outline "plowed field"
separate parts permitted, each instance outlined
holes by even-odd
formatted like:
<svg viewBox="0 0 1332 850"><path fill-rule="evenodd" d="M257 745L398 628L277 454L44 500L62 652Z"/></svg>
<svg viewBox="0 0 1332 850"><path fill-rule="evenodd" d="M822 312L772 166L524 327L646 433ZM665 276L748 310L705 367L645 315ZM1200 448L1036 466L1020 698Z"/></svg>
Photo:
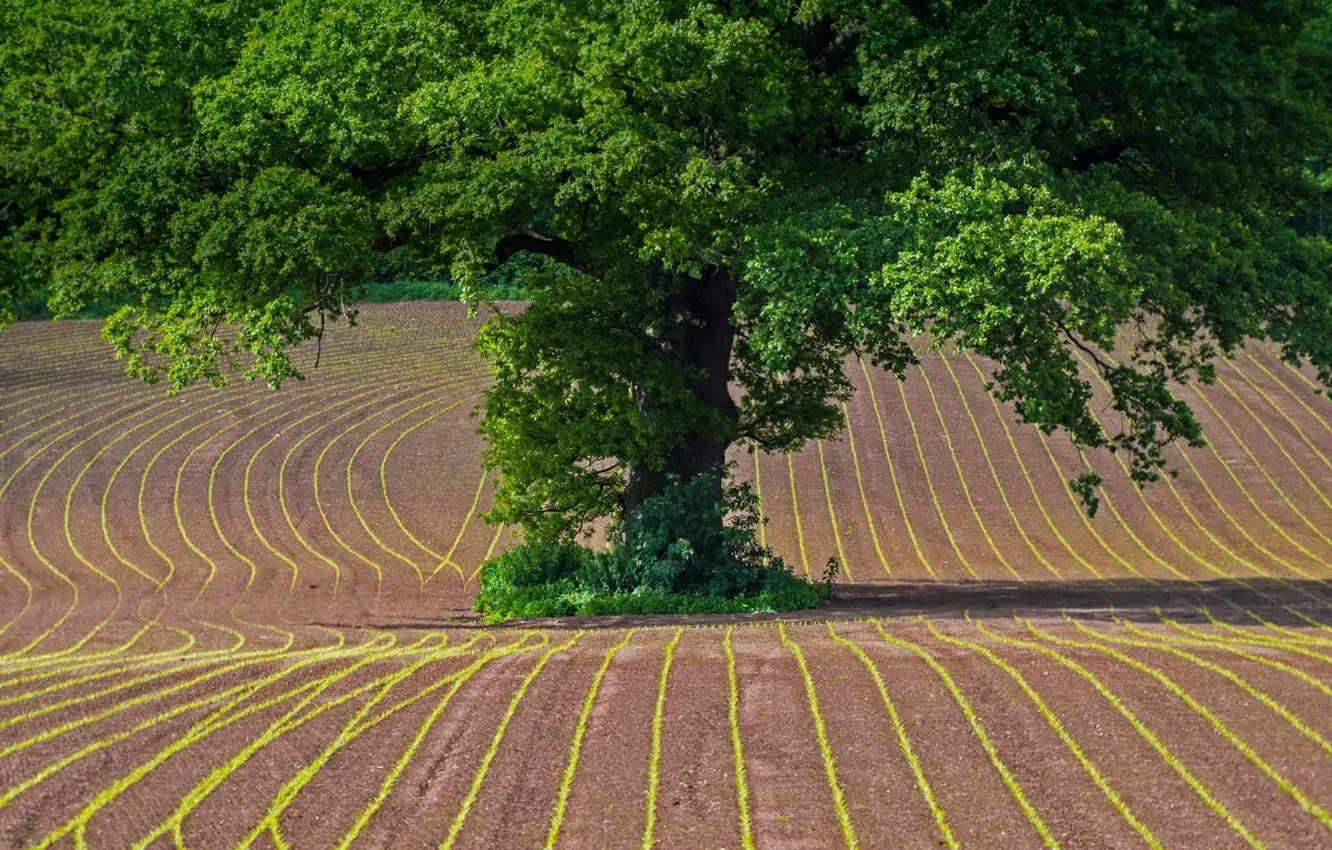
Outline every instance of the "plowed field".
<svg viewBox="0 0 1332 850"><path fill-rule="evenodd" d="M0 847L515 848L1332 847L1332 404L1302 375L1259 348L1219 364L1217 385L1179 390L1203 419L1210 446L1170 452L1179 476L1139 492L1114 456L1080 453L1060 437L1043 437L985 394L986 362L930 353L905 383L854 361L844 435L790 456L736 454L737 471L761 493L766 538L796 569L817 575L831 555L844 565L838 600L809 619L715 618L529 623L484 629L470 611L479 564L518 538L478 520L492 498L472 415L489 375L470 347L476 325L456 304L367 306L358 329L330 332L319 367L277 393L245 384L166 395L126 380L91 323L23 324L0 334ZM1101 512L1088 519L1064 483L1089 467L1105 478Z"/></svg>

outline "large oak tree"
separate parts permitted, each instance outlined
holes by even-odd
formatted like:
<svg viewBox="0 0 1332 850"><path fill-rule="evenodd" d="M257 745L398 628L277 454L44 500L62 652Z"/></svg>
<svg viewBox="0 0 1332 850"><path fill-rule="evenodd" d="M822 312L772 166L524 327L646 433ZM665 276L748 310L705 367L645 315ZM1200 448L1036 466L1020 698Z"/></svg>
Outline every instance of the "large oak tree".
<svg viewBox="0 0 1332 850"><path fill-rule="evenodd" d="M1202 436L1169 382L1209 376L1208 362L1251 337L1274 339L1290 362L1309 362L1332 385L1332 246L1328 234L1332 125L1332 24L1321 0L247 0L3 0L0 17L0 316L28 291L49 291L58 310L110 296L129 300L105 333L140 378L222 382L230 363L274 384L297 374L286 353L343 314L377 263L408 271L444 266L477 296L489 275L520 261L540 293L526 310L493 320L479 343L498 366L482 426L502 477L493 517L550 537L636 505L669 480L714 469L737 441L777 451L838 430L847 357L860 354L902 375L916 335L979 353L997 363L992 389L1038 427L1127 453L1140 482L1160 474L1165 444ZM1085 352L1108 383L1124 429L1102 433L1075 355ZM1114 361L1099 354L1127 326L1132 350Z"/></svg>

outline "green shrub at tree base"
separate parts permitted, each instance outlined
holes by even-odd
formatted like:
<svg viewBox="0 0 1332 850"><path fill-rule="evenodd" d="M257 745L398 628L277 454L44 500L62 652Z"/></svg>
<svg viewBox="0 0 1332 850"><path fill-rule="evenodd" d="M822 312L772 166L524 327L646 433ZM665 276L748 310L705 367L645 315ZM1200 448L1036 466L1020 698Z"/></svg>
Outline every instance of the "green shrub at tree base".
<svg viewBox="0 0 1332 850"><path fill-rule="evenodd" d="M516 618L650 614L690 615L705 614L772 613L816 608L826 596L819 587L789 573L785 573L785 581L774 582L789 586L746 597L733 598L665 593L646 590L620 594L604 594L580 588L572 579L528 587L505 586L497 591L493 586L478 597L477 608L486 614L486 623L497 623Z"/></svg>
<svg viewBox="0 0 1332 850"><path fill-rule="evenodd" d="M565 540L532 540L493 559L483 566L476 608L492 623L514 618L622 614L683 614L773 612L815 608L830 595L837 566L832 560L821 582L813 582L793 574L786 564L756 539L759 517L757 500L747 485L723 486L719 476L700 475L688 482L675 482L642 503L622 526L612 529L612 548L599 553Z"/></svg>

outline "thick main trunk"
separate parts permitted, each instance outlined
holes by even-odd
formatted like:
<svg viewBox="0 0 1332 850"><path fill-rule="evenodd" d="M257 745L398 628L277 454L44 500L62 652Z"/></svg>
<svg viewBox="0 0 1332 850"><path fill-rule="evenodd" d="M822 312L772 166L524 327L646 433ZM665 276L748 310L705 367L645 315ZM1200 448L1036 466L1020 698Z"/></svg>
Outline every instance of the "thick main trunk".
<svg viewBox="0 0 1332 850"><path fill-rule="evenodd" d="M711 273L684 283L668 305L680 318L678 338L673 342L674 356L700 373L688 386L697 399L733 424L738 412L729 390L731 357L735 334L731 319L737 292L737 281L726 269L718 269ZM638 466L631 468L622 502L626 518L643 501L660 490L672 475L685 482L699 474L717 471L724 463L728 442L709 432L700 431L689 435L668 453L663 470L653 470ZM722 497L719 483L717 497Z"/></svg>

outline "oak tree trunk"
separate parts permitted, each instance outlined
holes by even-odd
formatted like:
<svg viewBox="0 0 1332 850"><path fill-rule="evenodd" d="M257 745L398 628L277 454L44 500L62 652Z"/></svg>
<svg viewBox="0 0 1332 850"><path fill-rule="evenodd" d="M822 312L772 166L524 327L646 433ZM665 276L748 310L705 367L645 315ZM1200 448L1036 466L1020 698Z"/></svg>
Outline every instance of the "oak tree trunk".
<svg viewBox="0 0 1332 850"><path fill-rule="evenodd" d="M672 355L699 373L688 385L695 396L731 426L736 422L737 409L729 390L731 358L735 335L732 314L737 292L737 280L725 268L717 268L699 278L689 278L667 302L677 322L671 345ZM643 501L661 490L672 475L685 483L700 474L718 472L724 463L730 439L719 439L716 434L701 429L690 434L669 452L663 469L655 470L636 465L630 469L622 504L626 521ZM715 497L720 500L722 494L719 480ZM651 399L640 399L640 404L651 404Z"/></svg>

